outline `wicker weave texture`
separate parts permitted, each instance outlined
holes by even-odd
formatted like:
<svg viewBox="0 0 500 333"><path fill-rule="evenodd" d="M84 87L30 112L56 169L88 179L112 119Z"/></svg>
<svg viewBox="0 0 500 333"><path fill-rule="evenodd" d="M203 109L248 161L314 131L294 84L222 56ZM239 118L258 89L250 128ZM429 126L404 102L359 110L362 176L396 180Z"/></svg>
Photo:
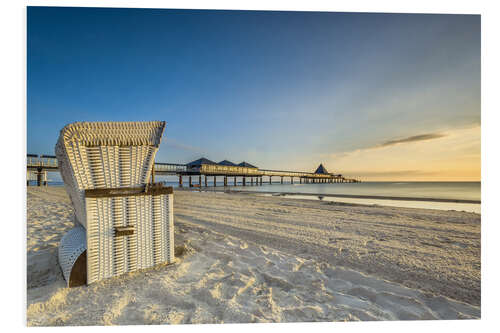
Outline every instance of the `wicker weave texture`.
<svg viewBox="0 0 500 333"><path fill-rule="evenodd" d="M105 197L85 197L85 190L90 189L133 187L144 185L149 181L152 166L165 126L165 122L112 122L110 123L73 123L63 128L56 146L56 153L60 171L68 193L75 209L76 224L82 226L66 235L60 245L60 262L67 282L76 259L73 253L87 249L87 284L103 279L154 266L161 263L171 263L174 259L173 194L140 195ZM117 227L133 228L133 235L116 235Z"/></svg>
<svg viewBox="0 0 500 333"><path fill-rule="evenodd" d="M56 147L56 156L58 160L59 169L67 191L73 204L78 222L86 228L86 221L84 195L84 189L123 187L139 186L145 184L150 178L152 165L161 140L166 122L154 121L152 122L80 122L69 124L62 129Z"/></svg>
<svg viewBox="0 0 500 333"><path fill-rule="evenodd" d="M87 220L87 244L88 250L87 255L87 284L106 278L119 275L141 269L148 268L163 263L171 263L174 258L173 198L172 194L151 196L151 195L125 197L99 198L86 198ZM115 227L134 227L134 235L116 237L115 232Z"/></svg>
<svg viewBox="0 0 500 333"><path fill-rule="evenodd" d="M78 258L86 249L87 245L86 235L86 231L81 225L72 229L65 234L61 240L58 251L58 258L64 277L68 284L70 280L69 278L71 273L72 268Z"/></svg>

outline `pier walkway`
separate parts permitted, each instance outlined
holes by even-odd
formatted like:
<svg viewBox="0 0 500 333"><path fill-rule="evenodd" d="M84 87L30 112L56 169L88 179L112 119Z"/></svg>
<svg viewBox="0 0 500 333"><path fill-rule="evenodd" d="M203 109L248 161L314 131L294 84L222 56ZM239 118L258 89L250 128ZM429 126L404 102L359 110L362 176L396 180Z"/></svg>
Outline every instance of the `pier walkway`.
<svg viewBox="0 0 500 333"><path fill-rule="evenodd" d="M266 179L266 183L273 184L273 178L277 177L282 185L287 177L292 185L296 181L301 184L304 183L354 183L360 181L352 178L346 178L340 174L328 173L321 164L315 172L306 172L260 169L248 163L244 162L237 165L227 161L216 163L202 157L201 159L185 164L155 162L153 167L152 178L156 175L167 175L179 177L179 186L183 187L185 178L187 177L189 187L202 187L204 182L204 186L208 187L208 178L213 179L212 185L217 187L217 177L223 177L223 182L224 186L235 185L262 185L264 176ZM36 180L38 186L47 185L47 172L54 171L58 171L57 160L55 156L49 155L43 155L27 154L27 186L30 180ZM241 182L237 182L237 178L240 178Z"/></svg>

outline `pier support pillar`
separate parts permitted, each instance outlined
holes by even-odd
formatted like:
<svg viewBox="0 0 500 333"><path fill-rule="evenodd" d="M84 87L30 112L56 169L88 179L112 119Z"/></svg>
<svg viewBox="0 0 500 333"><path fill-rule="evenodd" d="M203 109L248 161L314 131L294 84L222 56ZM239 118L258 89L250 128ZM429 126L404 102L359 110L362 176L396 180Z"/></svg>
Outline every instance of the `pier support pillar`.
<svg viewBox="0 0 500 333"><path fill-rule="evenodd" d="M192 187L192 178L193 177L189 176L189 187Z"/></svg>
<svg viewBox="0 0 500 333"><path fill-rule="evenodd" d="M269 183L271 186L272 182L272 176L269 176Z"/></svg>
<svg viewBox="0 0 500 333"><path fill-rule="evenodd" d="M237 177L234 177L234 186L237 186Z"/></svg>
<svg viewBox="0 0 500 333"><path fill-rule="evenodd" d="M42 177L42 173L41 169L37 169L37 174L36 172L37 178L37 186L41 186Z"/></svg>
<svg viewBox="0 0 500 333"><path fill-rule="evenodd" d="M183 182L182 175L179 175L179 187L183 188L181 187L183 187Z"/></svg>
<svg viewBox="0 0 500 333"><path fill-rule="evenodd" d="M260 180L260 186L262 186L262 183L263 179L261 178L263 178L261 175Z"/></svg>
<svg viewBox="0 0 500 333"><path fill-rule="evenodd" d="M291 184L293 184L293 177L291 177Z"/></svg>
<svg viewBox="0 0 500 333"><path fill-rule="evenodd" d="M283 176L281 176L281 184L283 184Z"/></svg>
<svg viewBox="0 0 500 333"><path fill-rule="evenodd" d="M246 186L246 177L243 176L242 179L242 185L245 186Z"/></svg>
<svg viewBox="0 0 500 333"><path fill-rule="evenodd" d="M254 184L253 177L251 177L251 186L255 185Z"/></svg>
<svg viewBox="0 0 500 333"><path fill-rule="evenodd" d="M227 176L224 176L224 187L227 187Z"/></svg>
<svg viewBox="0 0 500 333"><path fill-rule="evenodd" d="M213 186L216 187L216 176L214 176L214 182Z"/></svg>
<svg viewBox="0 0 500 333"><path fill-rule="evenodd" d="M208 187L207 182L208 184L207 178L208 178L205 174L204 178L206 179L204 179L205 185L205 187Z"/></svg>
<svg viewBox="0 0 500 333"><path fill-rule="evenodd" d="M199 183L198 184L201 189L202 186L202 178L200 174L199 177Z"/></svg>

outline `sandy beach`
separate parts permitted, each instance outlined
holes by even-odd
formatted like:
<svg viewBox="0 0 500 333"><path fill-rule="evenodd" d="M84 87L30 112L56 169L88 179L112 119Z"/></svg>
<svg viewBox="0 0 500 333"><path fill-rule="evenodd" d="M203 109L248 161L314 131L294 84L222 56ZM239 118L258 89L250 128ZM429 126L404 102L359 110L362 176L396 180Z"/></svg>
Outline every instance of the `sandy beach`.
<svg viewBox="0 0 500 333"><path fill-rule="evenodd" d="M237 193L176 191L174 205L176 263L102 281L89 286L67 289L57 262L57 247L63 234L73 226L71 204L63 187L28 187L27 199L27 322L28 326L152 324L278 322L368 320L465 319L480 318L481 269L480 246L481 218L479 214L454 211L359 205Z"/></svg>

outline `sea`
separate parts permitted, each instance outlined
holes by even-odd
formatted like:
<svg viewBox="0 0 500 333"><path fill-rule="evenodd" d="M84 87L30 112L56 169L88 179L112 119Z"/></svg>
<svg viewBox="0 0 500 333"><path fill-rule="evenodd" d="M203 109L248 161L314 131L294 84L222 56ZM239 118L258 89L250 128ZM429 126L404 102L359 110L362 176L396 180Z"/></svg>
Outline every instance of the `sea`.
<svg viewBox="0 0 500 333"><path fill-rule="evenodd" d="M264 196L281 196L296 199L304 199L330 201L349 203L415 208L423 208L445 210L451 210L481 213L481 182L368 182L352 183L300 184L296 179L293 185L288 181L283 184L275 181L271 184L263 180L263 186L251 186L248 177L246 182L247 186L242 186L241 178L237 178L237 185L233 186L233 178L228 178L229 190L233 191L256 192ZM156 176L155 181L160 181L169 186L178 187L178 178L171 176ZM62 180L56 178L47 182L51 186L63 186ZM218 177L216 189L223 189L223 177ZM213 177L208 177L208 190L213 190ZM184 187L188 186L188 176L183 180ZM198 184L198 177L192 177L193 184ZM32 181L30 185L35 185ZM203 186L201 190L206 190Z"/></svg>

